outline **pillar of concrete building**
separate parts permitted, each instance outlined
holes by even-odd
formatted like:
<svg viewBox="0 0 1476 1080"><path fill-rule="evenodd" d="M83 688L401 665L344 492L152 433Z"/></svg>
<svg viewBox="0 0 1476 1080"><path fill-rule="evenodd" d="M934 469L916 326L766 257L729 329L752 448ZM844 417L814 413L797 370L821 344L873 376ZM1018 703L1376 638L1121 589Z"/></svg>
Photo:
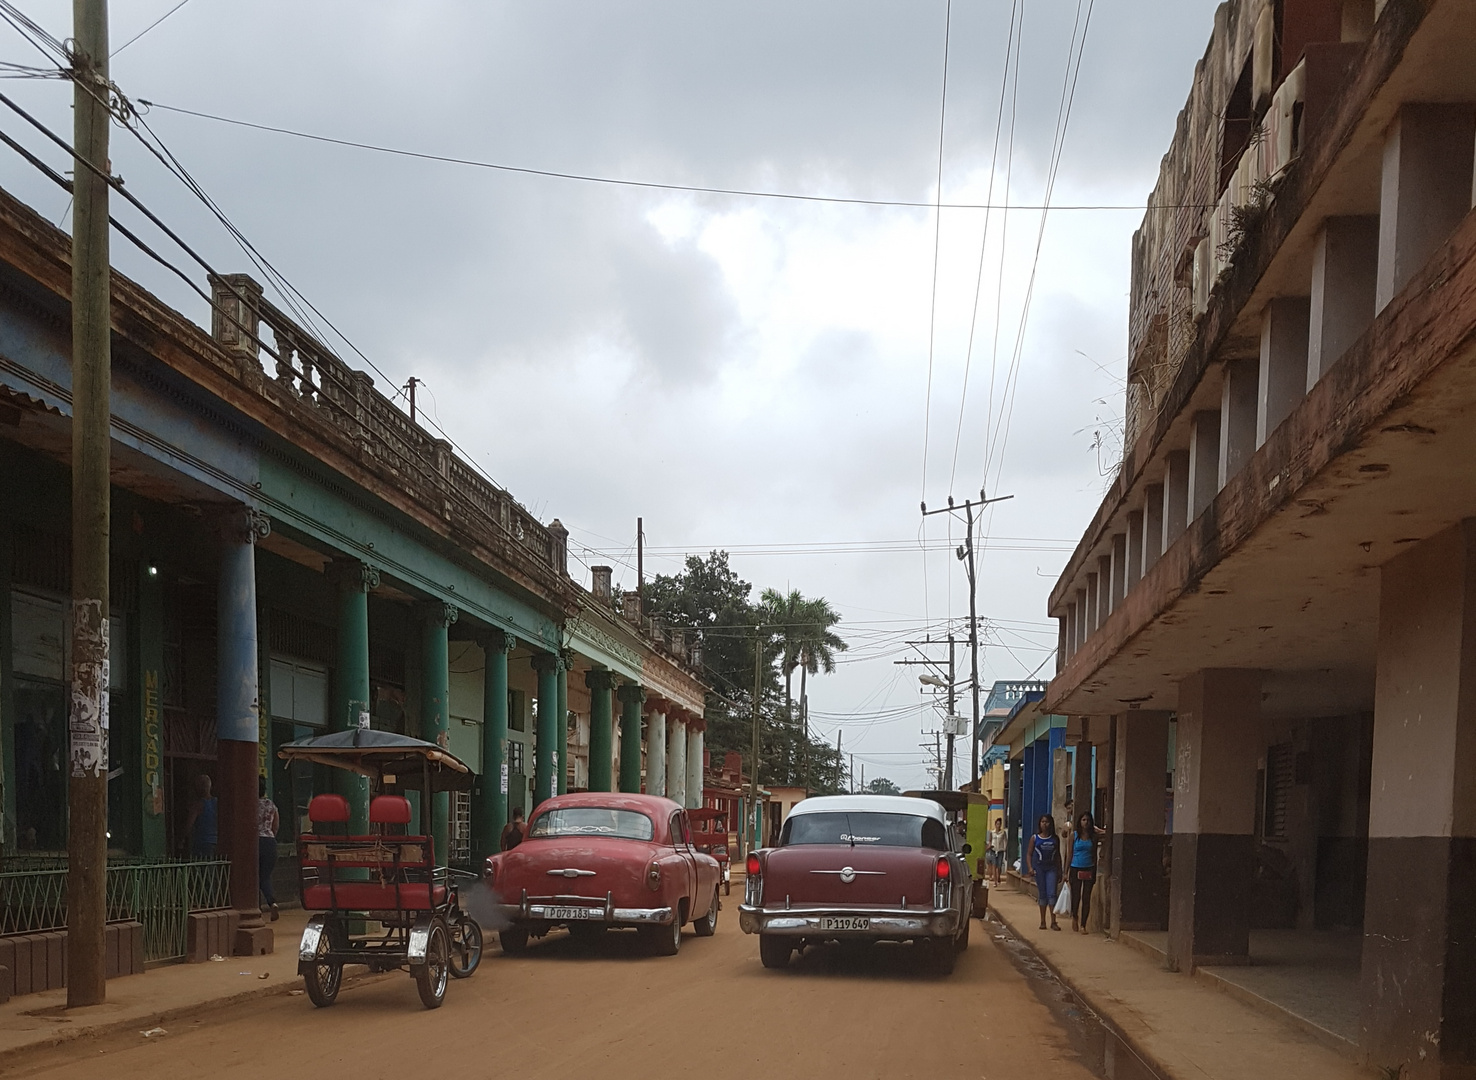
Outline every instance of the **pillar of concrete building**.
<svg viewBox="0 0 1476 1080"><path fill-rule="evenodd" d="M1188 514L1189 520L1194 520L1207 509L1219 490L1220 470L1221 412L1205 410L1194 413L1191 419L1189 462Z"/></svg>
<svg viewBox="0 0 1476 1080"><path fill-rule="evenodd" d="M379 571L354 559L340 559L329 564L327 573L337 586L339 597L337 644L334 670L332 731L370 727L368 593L379 586ZM368 833L368 780L346 770L333 770L333 784L336 792L345 796L350 806L350 832L359 836Z"/></svg>
<svg viewBox="0 0 1476 1080"><path fill-rule="evenodd" d="M1200 671L1179 682L1174 781L1174 805L1169 916L1168 962L1171 969L1187 972L1200 965L1248 962L1249 952L1249 898L1255 863L1254 846L1255 796L1259 749L1261 674L1251 670L1210 669Z"/></svg>
<svg viewBox="0 0 1476 1080"><path fill-rule="evenodd" d="M458 608L436 600L424 605L421 612L422 667L421 672L421 737L444 747L448 746L449 710L449 655L448 630L458 617ZM450 864L449 791L432 794L430 819L435 857L440 865Z"/></svg>
<svg viewBox="0 0 1476 1080"><path fill-rule="evenodd" d="M1374 315L1377 285L1379 234L1379 216L1344 216L1327 218L1317 236L1314 247L1306 383L1308 392L1368 327Z"/></svg>
<svg viewBox="0 0 1476 1080"><path fill-rule="evenodd" d="M642 755L641 748L641 714L646 695L645 690L637 684L628 683L619 687L618 696L621 703L619 789L623 793L639 793L641 789Z"/></svg>
<svg viewBox="0 0 1476 1080"><path fill-rule="evenodd" d="M1305 397L1310 313L1310 299L1306 297L1283 297L1270 300L1262 316L1258 385L1256 444L1259 448Z"/></svg>
<svg viewBox="0 0 1476 1080"><path fill-rule="evenodd" d="M1126 539L1126 563L1124 589L1124 597L1142 577L1143 567L1144 516L1142 511L1130 511L1128 515L1128 529Z"/></svg>
<svg viewBox="0 0 1476 1080"><path fill-rule="evenodd" d="M666 795L667 757L667 719L665 711L658 708L650 713L647 724L646 794L661 796Z"/></svg>
<svg viewBox="0 0 1476 1080"><path fill-rule="evenodd" d="M1112 538L1111 575L1112 606L1114 610L1119 606L1126 594L1128 579L1128 534L1113 534Z"/></svg>
<svg viewBox="0 0 1476 1080"><path fill-rule="evenodd" d="M617 680L613 672L601 670L592 670L585 673L585 681L590 693L590 724L588 778L588 791L609 792L613 790L613 769L614 739L612 693Z"/></svg>
<svg viewBox="0 0 1476 1080"><path fill-rule="evenodd" d="M1381 567L1367 880L1363 929L1361 1049L1371 1064L1405 1067L1401 1075L1414 1080L1476 1075L1476 932L1472 925L1472 897L1476 892L1476 688L1476 519L1469 519L1413 546Z"/></svg>
<svg viewBox="0 0 1476 1080"><path fill-rule="evenodd" d="M1073 751L1070 782L1072 791L1073 811L1069 820L1063 823L1074 830L1075 822L1083 812L1095 813L1095 787L1093 774L1092 717L1081 717L1078 722L1079 726L1078 739Z"/></svg>
<svg viewBox="0 0 1476 1080"><path fill-rule="evenodd" d="M1401 107L1386 133L1381 180L1378 259L1375 311L1381 311L1448 237L1472 206L1473 170L1473 147L1476 143L1476 107L1464 104L1408 104Z"/></svg>
<svg viewBox="0 0 1476 1080"><path fill-rule="evenodd" d="M1097 573L1087 573L1086 578L1087 583L1086 592L1086 605L1087 609L1086 632L1088 637L1097 630L1103 618L1100 609L1100 590Z"/></svg>
<svg viewBox="0 0 1476 1080"><path fill-rule="evenodd" d="M1063 660L1068 660L1074 655L1076 650L1077 630L1076 626L1077 610L1075 602L1067 603L1063 624L1064 634L1062 656Z"/></svg>
<svg viewBox="0 0 1476 1080"><path fill-rule="evenodd" d="M560 757L557 727L562 718L558 716L557 700L558 696L557 684L562 670L563 659L555 654L541 653L532 657L532 665L538 676L534 782L532 801L534 808L558 793L557 772L564 767Z"/></svg>
<svg viewBox="0 0 1476 1080"><path fill-rule="evenodd" d="M1078 650L1082 647L1091 631L1090 622L1091 615L1087 598L1088 594L1086 589L1077 589L1076 594L1076 646Z"/></svg>
<svg viewBox="0 0 1476 1080"><path fill-rule="evenodd" d="M1006 774L1006 812L1007 862L1011 866L1022 857L1023 845L1021 827L1024 803L1024 785L1025 771L1023 757L1011 759L1008 763Z"/></svg>
<svg viewBox="0 0 1476 1080"><path fill-rule="evenodd" d="M508 734L508 655L516 645L516 638L499 630L483 636L480 641L484 657L483 702L483 730L480 786L472 804L472 831L475 857L480 860L499 851L501 833L507 821L508 775L506 749Z"/></svg>
<svg viewBox="0 0 1476 1080"><path fill-rule="evenodd" d="M686 805L686 786L687 726L684 719L671 715L668 724L668 744L666 790L666 797L684 806Z"/></svg>
<svg viewBox="0 0 1476 1080"><path fill-rule="evenodd" d="M1163 550L1165 493L1163 485L1146 485L1144 495L1143 526L1143 549L1142 572L1145 576L1161 555Z"/></svg>
<svg viewBox="0 0 1476 1080"><path fill-rule="evenodd" d="M699 723L688 723L688 731L685 806L690 809L700 808L703 804L703 762L704 732Z"/></svg>
<svg viewBox="0 0 1476 1080"><path fill-rule="evenodd" d="M566 794L568 787L569 766L568 743L569 710L567 704L568 673L573 669L573 656L567 651L562 651L559 655L555 675L556 708L557 766L555 770L555 784L558 794Z"/></svg>
<svg viewBox="0 0 1476 1080"><path fill-rule="evenodd" d="M1165 866L1169 838L1166 832L1165 797L1167 785L1170 713L1133 710L1117 718L1113 789L1112 934L1115 938L1122 930L1164 930L1168 924L1169 892Z"/></svg>
<svg viewBox="0 0 1476 1080"><path fill-rule="evenodd" d="M1189 451L1172 451L1166 457L1166 468L1163 488L1161 552L1166 552L1184 531L1188 522L1189 462Z"/></svg>
<svg viewBox="0 0 1476 1080"><path fill-rule="evenodd" d="M257 815L260 736L260 702L255 563L255 541L269 532L268 518L249 508L239 506L223 516L219 524L221 540L217 595L217 702L216 725L219 765L218 838L222 852L230 862L230 899L240 918L233 945L235 955L261 955L273 951L273 932L262 920L258 875Z"/></svg>
<svg viewBox="0 0 1476 1080"><path fill-rule="evenodd" d="M1257 359L1243 359L1227 362L1222 387L1218 486L1222 487L1243 468L1257 448L1257 434L1259 391L1259 367Z"/></svg>
<svg viewBox="0 0 1476 1080"><path fill-rule="evenodd" d="M1099 556L1097 561L1098 569L1097 577L1099 594L1097 609L1097 622L1099 626L1105 623L1115 605L1111 586L1113 574L1112 569L1112 560L1110 555Z"/></svg>

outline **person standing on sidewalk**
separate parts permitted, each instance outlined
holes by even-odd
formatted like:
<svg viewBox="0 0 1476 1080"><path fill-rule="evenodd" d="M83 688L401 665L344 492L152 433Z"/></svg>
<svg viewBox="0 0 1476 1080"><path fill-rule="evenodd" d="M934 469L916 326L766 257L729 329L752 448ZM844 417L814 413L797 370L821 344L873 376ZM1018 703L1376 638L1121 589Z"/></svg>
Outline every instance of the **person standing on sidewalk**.
<svg viewBox="0 0 1476 1080"><path fill-rule="evenodd" d="M1088 922L1092 892L1096 875L1096 854L1098 837L1105 835L1105 830L1096 827L1093 815L1089 812L1083 812L1076 820L1072 843L1068 877L1071 899L1073 932L1089 933Z"/></svg>
<svg viewBox="0 0 1476 1080"><path fill-rule="evenodd" d="M1049 912L1051 930L1060 930L1054 909L1058 893L1061 867L1060 841L1056 834L1056 826L1054 816L1044 813L1038 820L1036 832L1030 837L1027 847L1026 862L1035 876L1040 912L1040 929L1047 929L1046 917Z"/></svg>
<svg viewBox="0 0 1476 1080"><path fill-rule="evenodd" d="M190 858L197 860L213 860L216 855L218 836L217 800L212 793L212 784L209 776L203 773L196 775L194 783L196 798L190 806L185 828Z"/></svg>
<svg viewBox="0 0 1476 1080"><path fill-rule="evenodd" d="M509 851L525 839L526 829L524 822L524 813L521 807L514 807L512 814L512 820L504 827L500 839L500 850L504 852Z"/></svg>
<svg viewBox="0 0 1476 1080"><path fill-rule="evenodd" d="M997 818L988 838L989 852L989 866L992 884L998 886L1001 882L1002 873L1007 855L1007 836L1002 818Z"/></svg>
<svg viewBox="0 0 1476 1080"><path fill-rule="evenodd" d="M277 835L280 825L279 811L267 792L267 778L259 775L258 826L258 874L259 888L272 922L279 918L278 906L274 898L272 877L277 861Z"/></svg>

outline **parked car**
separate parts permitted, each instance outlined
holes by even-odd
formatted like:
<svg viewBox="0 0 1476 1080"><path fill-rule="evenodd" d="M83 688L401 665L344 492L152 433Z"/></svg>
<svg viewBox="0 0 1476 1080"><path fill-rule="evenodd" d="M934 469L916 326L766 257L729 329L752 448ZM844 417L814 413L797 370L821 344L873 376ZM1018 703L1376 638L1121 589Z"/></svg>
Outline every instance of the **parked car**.
<svg viewBox="0 0 1476 1080"><path fill-rule="evenodd" d="M541 937L557 926L567 927L573 936L592 939L610 928L634 927L658 955L673 955L680 949L682 925L690 921L699 937L714 933L719 913L719 865L712 857L695 849L687 813L678 803L660 797L632 794L580 793L553 797L535 809L524 840L513 849L487 858L484 874L495 901L494 913L504 955L523 952L530 937Z"/></svg>
<svg viewBox="0 0 1476 1080"><path fill-rule="evenodd" d="M971 891L965 858L970 847L960 842L938 802L923 798L859 795L810 798L797 805L784 823L777 845L748 855L745 899L739 910L742 931L759 935L760 954L764 967L785 968L794 950L826 941L906 941L927 949L929 962L941 973L952 972L957 954L967 948L971 909Z"/></svg>

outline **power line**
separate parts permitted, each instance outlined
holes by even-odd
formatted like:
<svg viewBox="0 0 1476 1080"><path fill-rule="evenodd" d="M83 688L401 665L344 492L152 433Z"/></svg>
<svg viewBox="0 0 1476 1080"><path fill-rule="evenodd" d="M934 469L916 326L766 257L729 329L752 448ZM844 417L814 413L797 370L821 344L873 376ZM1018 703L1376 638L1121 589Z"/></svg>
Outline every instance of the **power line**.
<svg viewBox="0 0 1476 1080"><path fill-rule="evenodd" d="M187 4L190 0L181 0L161 16L112 52L109 57L115 57L124 50L144 36Z"/></svg>
<svg viewBox="0 0 1476 1080"><path fill-rule="evenodd" d="M929 446L931 403L931 390L935 345L938 270L941 239L941 223L942 179L944 154L948 74L949 48L951 29L951 0L947 0L945 11L945 26L940 103L938 146L934 212L935 228L930 304L922 461L921 498L927 498L927 466Z"/></svg>
<svg viewBox="0 0 1476 1080"><path fill-rule="evenodd" d="M1021 204L1012 206L895 199L876 199L650 181L521 166L419 151L329 136L227 117L140 98L138 103L152 109L158 109L208 120L317 142L397 156L495 171L606 185L668 191L814 203L916 209L1045 211L1140 211L1150 209L1209 208L1211 204L1086 204L1052 206Z"/></svg>

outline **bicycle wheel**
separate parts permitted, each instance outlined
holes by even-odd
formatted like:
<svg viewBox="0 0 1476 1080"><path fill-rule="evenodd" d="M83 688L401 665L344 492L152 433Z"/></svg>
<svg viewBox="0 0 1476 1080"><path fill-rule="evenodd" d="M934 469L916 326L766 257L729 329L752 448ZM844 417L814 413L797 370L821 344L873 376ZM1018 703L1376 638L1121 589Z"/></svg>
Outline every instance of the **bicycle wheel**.
<svg viewBox="0 0 1476 1080"><path fill-rule="evenodd" d="M479 965L482 954L482 935L479 924L470 916L463 914L450 926L450 973L452 977L460 979L470 977Z"/></svg>

